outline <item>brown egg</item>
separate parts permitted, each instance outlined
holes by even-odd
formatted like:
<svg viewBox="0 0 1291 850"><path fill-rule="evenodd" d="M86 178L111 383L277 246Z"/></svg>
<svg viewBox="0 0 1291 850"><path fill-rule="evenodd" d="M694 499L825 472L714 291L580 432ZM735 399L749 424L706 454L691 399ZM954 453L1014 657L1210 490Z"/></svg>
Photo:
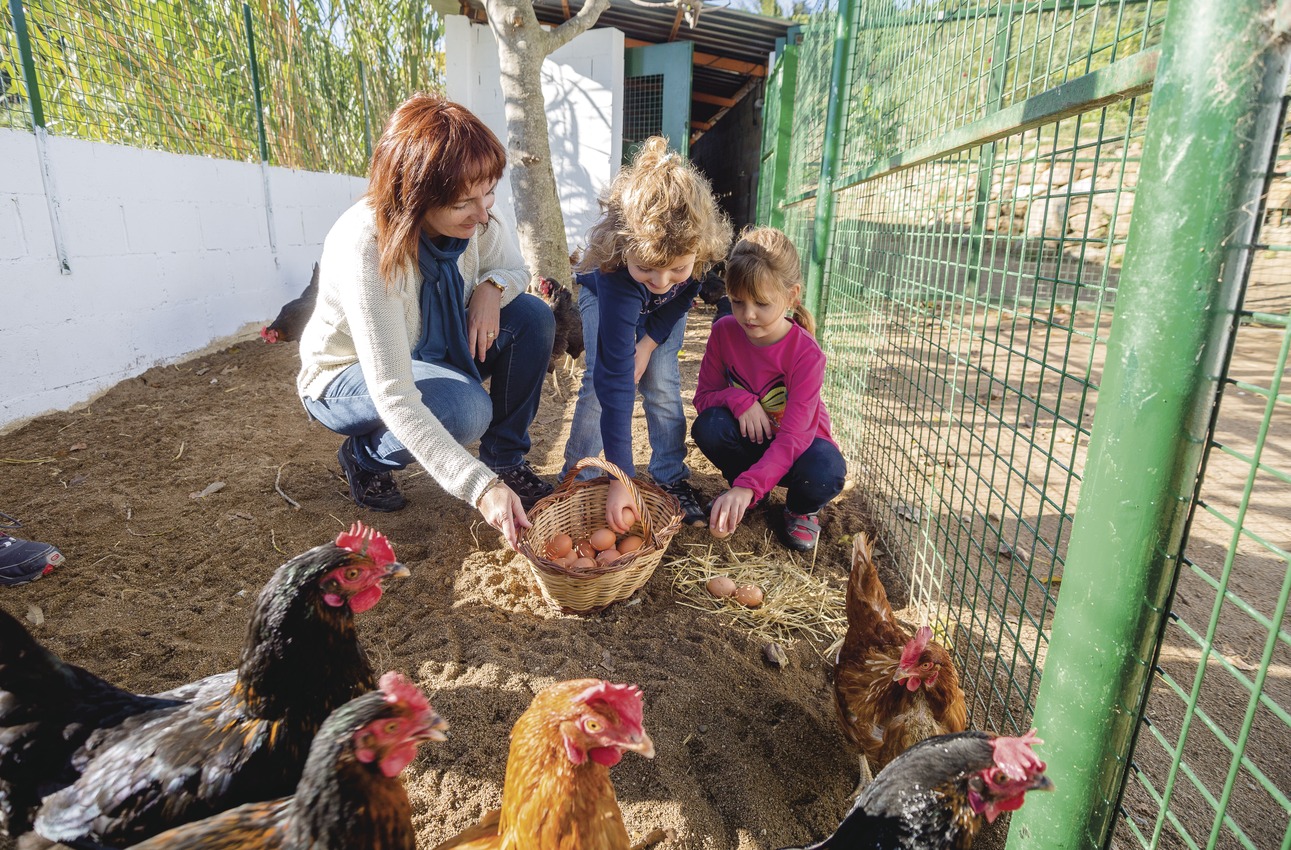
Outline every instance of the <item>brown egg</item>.
<svg viewBox="0 0 1291 850"><path fill-rule="evenodd" d="M720 531L713 526L709 526L709 530L711 537L718 539L724 539L729 536L732 532Z"/></svg>
<svg viewBox="0 0 1291 850"><path fill-rule="evenodd" d="M742 605L752 608L756 608L762 604L764 596L763 591L759 588L755 586L742 586L735 589L733 595L735 600Z"/></svg>
<svg viewBox="0 0 1291 850"><path fill-rule="evenodd" d="M560 533L556 535L548 542L546 547L547 555L553 559L557 559L562 558L572 550L573 544L572 538L567 534Z"/></svg>
<svg viewBox="0 0 1291 850"><path fill-rule="evenodd" d="M736 592L736 586L734 581L727 576L720 575L709 579L706 585L708 592L713 596L719 598L725 598L730 596Z"/></svg>
<svg viewBox="0 0 1291 850"><path fill-rule="evenodd" d="M637 551L642 546L644 541L640 536L634 535L627 535L619 542L617 547L620 552L624 554Z"/></svg>
<svg viewBox="0 0 1291 850"><path fill-rule="evenodd" d="M619 558L621 554L616 548L609 548L599 552L596 557L596 563L603 565L607 565L613 562Z"/></svg>
<svg viewBox="0 0 1291 850"><path fill-rule="evenodd" d="M561 565L567 568L571 567L578 558L577 554L571 551L559 559L557 559Z"/></svg>
<svg viewBox="0 0 1291 850"><path fill-rule="evenodd" d="M588 539L581 538L574 543L574 549L580 557L594 559L597 550L592 545Z"/></svg>
<svg viewBox="0 0 1291 850"><path fill-rule="evenodd" d="M574 570L588 571L596 569L596 561L591 558L585 557L578 557L569 567Z"/></svg>
<svg viewBox="0 0 1291 850"><path fill-rule="evenodd" d="M601 528L594 531L589 537L589 541L596 550L601 551L615 547L616 540L614 532L608 528Z"/></svg>

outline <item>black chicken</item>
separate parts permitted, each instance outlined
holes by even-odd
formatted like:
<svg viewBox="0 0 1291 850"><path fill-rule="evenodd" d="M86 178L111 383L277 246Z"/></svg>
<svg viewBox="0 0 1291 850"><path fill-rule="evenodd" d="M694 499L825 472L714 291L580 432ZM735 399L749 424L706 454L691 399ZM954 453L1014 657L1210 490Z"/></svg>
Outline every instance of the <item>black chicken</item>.
<svg viewBox="0 0 1291 850"><path fill-rule="evenodd" d="M247 802L283 796L294 789L315 733L331 711L377 685L355 631L352 614L370 609L381 597L383 578L408 575L383 536L357 523L348 532L285 563L276 570L256 600L238 668L152 696L137 696L63 661L37 644L22 625L6 614L0 617L0 815L10 836L25 836L23 848L44 846L40 841L123 845L137 842L168 828Z"/></svg>
<svg viewBox="0 0 1291 850"><path fill-rule="evenodd" d="M585 349L581 316L574 302L573 293L553 278L541 277L531 287L552 309L556 323L554 343L547 369L548 374L552 374L555 383L555 369L567 354L572 359L577 359Z"/></svg>
<svg viewBox="0 0 1291 850"><path fill-rule="evenodd" d="M210 817L171 829L135 846L134 850L341 850L352 847L367 850L416 850L411 804L398 774L414 759L418 746L426 740L444 741L447 726L417 687L398 673L388 672L381 677L380 690L357 697L331 713L315 737L294 796L264 802L248 803Z"/></svg>
<svg viewBox="0 0 1291 850"><path fill-rule="evenodd" d="M260 336L267 344L287 341L298 341L315 308L318 293L319 271L319 264L315 262L310 282L300 296L284 305L274 321L261 329Z"/></svg>
<svg viewBox="0 0 1291 850"><path fill-rule="evenodd" d="M985 820L992 823L1001 813L1020 809L1027 791L1053 789L1052 783L1044 773L1045 765L1032 751L1032 745L1041 743L1033 731L1017 739L972 730L925 739L896 757L867 786L832 836L800 850L945 850L968 847Z"/></svg>

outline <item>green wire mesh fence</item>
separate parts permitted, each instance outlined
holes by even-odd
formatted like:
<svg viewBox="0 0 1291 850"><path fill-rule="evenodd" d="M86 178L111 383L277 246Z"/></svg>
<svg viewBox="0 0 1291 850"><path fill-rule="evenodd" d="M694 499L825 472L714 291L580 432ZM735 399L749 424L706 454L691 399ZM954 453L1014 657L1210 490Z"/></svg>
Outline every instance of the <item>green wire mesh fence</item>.
<svg viewBox="0 0 1291 850"><path fill-rule="evenodd" d="M439 89L443 57L435 46L443 25L426 6L382 0L347 0L330 3L311 0L256 0L247 7L222 0L195 0L183 3L136 0L48 0L24 3L9 0L0 11L0 128L32 129L33 94L43 106L42 125L51 134L237 160L260 159L260 133L253 79L259 79L267 162L288 167L356 174L365 173L371 141L395 106L412 91ZM29 56L37 91L30 91L23 56Z"/></svg>
<svg viewBox="0 0 1291 850"><path fill-rule="evenodd" d="M826 390L833 420L887 549L909 577L912 604L950 644L966 686L973 725L1015 734L1029 728L1047 658L1114 316L1167 4L1161 0L998 0L968 4L854 0L846 65L833 68L834 14L817 16L804 29L792 91L772 72L765 97L762 181L788 156L787 176L759 185L759 222L780 225L798 245L806 266L816 229L828 228L820 338L830 360ZM1120 815L1100 840L1105 846L1289 848L1291 660L1283 617L1291 587L1283 529L1291 506L1291 464L1269 438L1289 399L1279 387L1289 347L1291 183L1282 167L1274 176L1229 377L1193 515L1159 659L1147 653L1136 662L1156 671L1134 750L1120 754L1130 770L1124 790L1113 780L1101 803ZM843 105L840 153L834 174L822 174L825 118L830 91ZM818 188L833 187L833 217L818 221Z"/></svg>

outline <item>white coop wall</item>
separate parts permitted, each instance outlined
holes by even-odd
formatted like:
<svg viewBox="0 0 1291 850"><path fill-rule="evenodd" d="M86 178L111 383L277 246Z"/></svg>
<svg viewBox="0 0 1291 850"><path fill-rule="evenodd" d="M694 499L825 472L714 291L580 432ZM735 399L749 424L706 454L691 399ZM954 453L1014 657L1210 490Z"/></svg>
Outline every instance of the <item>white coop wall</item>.
<svg viewBox="0 0 1291 850"><path fill-rule="evenodd" d="M49 411L66 409L154 365L171 362L271 320L283 303L297 296L307 283L324 236L337 216L367 189L364 178L268 168L276 251L271 247L263 175L259 165L56 137L47 139L48 162L70 273L61 273L34 134L0 129L0 266L0 429Z"/></svg>

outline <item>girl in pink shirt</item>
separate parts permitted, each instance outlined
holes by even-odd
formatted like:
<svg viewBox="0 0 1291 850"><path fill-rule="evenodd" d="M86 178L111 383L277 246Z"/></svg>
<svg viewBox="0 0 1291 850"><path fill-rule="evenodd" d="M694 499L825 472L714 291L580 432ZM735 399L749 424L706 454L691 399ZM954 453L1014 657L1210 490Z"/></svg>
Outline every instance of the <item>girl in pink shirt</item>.
<svg viewBox="0 0 1291 850"><path fill-rule="evenodd" d="M731 487L713 501L708 525L722 537L734 530L750 507L762 500L777 484L787 488L782 526L775 528L786 547L807 552L817 544L820 531L818 512L842 490L847 466L831 434L829 417L821 397L826 358L814 338L814 319L801 303L802 283L798 254L789 238L774 228L758 228L747 232L732 250L727 266L726 283L733 313L714 322L700 370L694 404L699 414L692 427L692 438L705 456L717 466Z"/></svg>

